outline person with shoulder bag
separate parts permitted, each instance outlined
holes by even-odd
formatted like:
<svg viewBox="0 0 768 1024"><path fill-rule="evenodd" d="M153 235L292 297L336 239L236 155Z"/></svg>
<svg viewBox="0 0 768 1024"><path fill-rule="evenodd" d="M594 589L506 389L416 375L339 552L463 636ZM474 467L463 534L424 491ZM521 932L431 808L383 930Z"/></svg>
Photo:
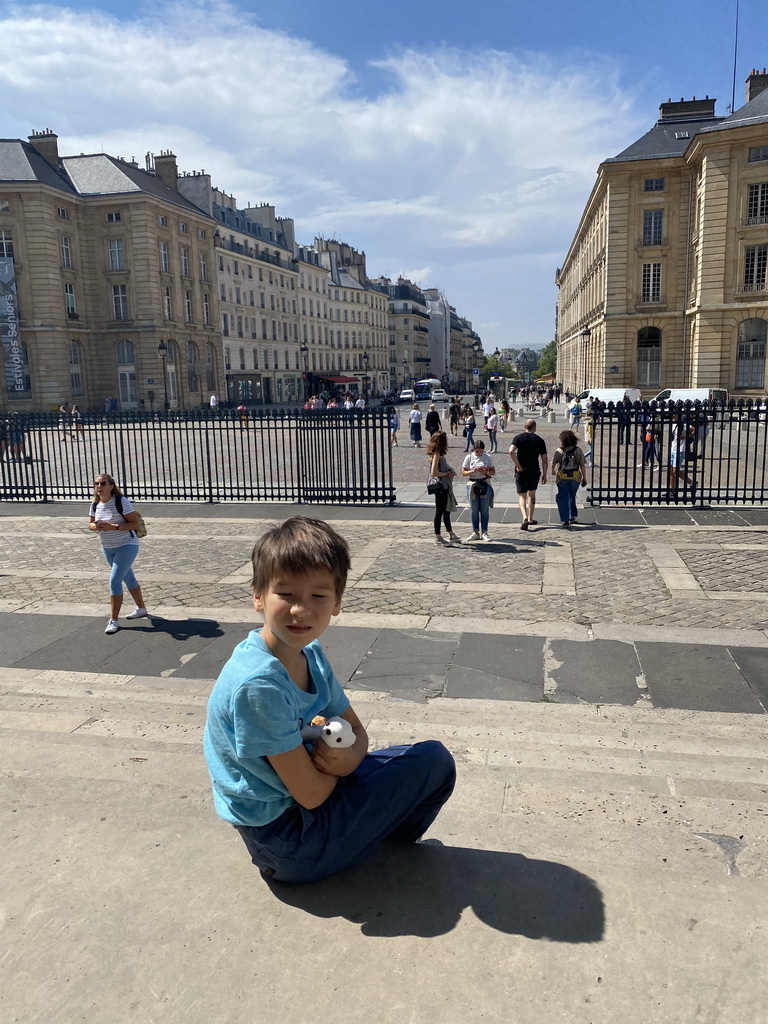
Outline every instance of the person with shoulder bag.
<svg viewBox="0 0 768 1024"><path fill-rule="evenodd" d="M102 473L95 478L93 499L90 509L88 529L99 534L104 557L111 568L110 579L110 616L105 630L105 634L115 634L119 629L118 617L122 606L124 583L137 605L127 618L138 619L148 616L139 584L132 570L132 565L139 551L139 535L146 536L146 529L140 516L109 474Z"/></svg>
<svg viewBox="0 0 768 1024"><path fill-rule="evenodd" d="M587 481L585 456L573 431L565 430L559 436L560 446L553 454L551 469L557 484L556 502L563 529L567 528L578 520L578 510L576 502L576 495L580 487L586 487Z"/></svg>
<svg viewBox="0 0 768 1024"><path fill-rule="evenodd" d="M432 434L427 446L427 455L430 460L430 476L427 489L435 498L435 510L434 523L435 543L439 546L458 545L462 542L452 529L451 512L458 506L453 491L453 480L456 475L446 458L448 447L447 435L443 430ZM441 520L444 525L449 539L445 540L441 534Z"/></svg>

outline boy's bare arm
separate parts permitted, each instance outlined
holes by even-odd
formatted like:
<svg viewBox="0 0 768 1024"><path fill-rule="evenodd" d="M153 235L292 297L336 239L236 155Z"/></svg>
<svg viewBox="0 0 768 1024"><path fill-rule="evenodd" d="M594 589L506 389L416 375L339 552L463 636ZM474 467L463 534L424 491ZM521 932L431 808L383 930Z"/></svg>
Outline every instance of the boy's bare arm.
<svg viewBox="0 0 768 1024"><path fill-rule="evenodd" d="M311 758L303 744L291 751L267 757L270 763L294 799L304 808L313 809L324 802L336 786L338 777L349 774L358 766L367 752L368 738L364 728L351 707L341 716L350 722L356 737L354 746L340 749L328 747L322 740L318 741Z"/></svg>

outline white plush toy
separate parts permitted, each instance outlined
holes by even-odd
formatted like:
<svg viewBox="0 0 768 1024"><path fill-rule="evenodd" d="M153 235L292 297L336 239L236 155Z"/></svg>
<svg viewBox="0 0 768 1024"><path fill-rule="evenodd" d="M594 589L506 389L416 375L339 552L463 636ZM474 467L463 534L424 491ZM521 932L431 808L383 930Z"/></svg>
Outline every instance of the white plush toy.
<svg viewBox="0 0 768 1024"><path fill-rule="evenodd" d="M305 726L301 731L301 735L304 740L312 740L320 738L329 746L344 747L351 747L355 741L355 735L350 723L346 720L336 716L328 718L321 716L316 716L309 725Z"/></svg>

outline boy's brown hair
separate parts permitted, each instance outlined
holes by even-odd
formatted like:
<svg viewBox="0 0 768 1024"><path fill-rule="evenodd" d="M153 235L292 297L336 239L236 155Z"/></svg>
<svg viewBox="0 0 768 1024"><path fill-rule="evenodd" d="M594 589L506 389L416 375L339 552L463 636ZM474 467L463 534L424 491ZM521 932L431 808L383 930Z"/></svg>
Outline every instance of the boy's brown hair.
<svg viewBox="0 0 768 1024"><path fill-rule="evenodd" d="M269 530L255 544L252 553L253 575L251 585L254 594L263 594L272 582L282 573L304 573L314 571L328 571L334 578L337 597L341 598L345 588L351 560L347 542L330 526L322 521L295 515Z"/></svg>

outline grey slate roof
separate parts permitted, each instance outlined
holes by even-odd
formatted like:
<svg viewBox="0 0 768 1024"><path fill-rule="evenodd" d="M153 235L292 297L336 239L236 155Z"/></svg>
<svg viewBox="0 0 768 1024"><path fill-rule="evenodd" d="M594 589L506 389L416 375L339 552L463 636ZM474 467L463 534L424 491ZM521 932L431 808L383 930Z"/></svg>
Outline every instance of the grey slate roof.
<svg viewBox="0 0 768 1024"><path fill-rule="evenodd" d="M203 211L177 192L166 185L154 175L105 154L95 154L73 157L63 157L60 162L78 194L86 196L109 195L124 195L141 192L154 196L165 201L199 214Z"/></svg>
<svg viewBox="0 0 768 1024"><path fill-rule="evenodd" d="M753 124L768 123L768 90L764 90L743 106L724 118L716 125L709 126L701 130L708 132Z"/></svg>
<svg viewBox="0 0 768 1024"><path fill-rule="evenodd" d="M647 133L616 156L606 159L605 163L674 157L680 157L685 153L693 137L704 129L713 130L713 118L696 118L690 121L672 120L660 121ZM723 120L719 118L714 120L719 122Z"/></svg>
<svg viewBox="0 0 768 1024"><path fill-rule="evenodd" d="M71 194L73 190L66 178L56 170L28 143L18 139L1 139L0 144L0 182L38 182Z"/></svg>

